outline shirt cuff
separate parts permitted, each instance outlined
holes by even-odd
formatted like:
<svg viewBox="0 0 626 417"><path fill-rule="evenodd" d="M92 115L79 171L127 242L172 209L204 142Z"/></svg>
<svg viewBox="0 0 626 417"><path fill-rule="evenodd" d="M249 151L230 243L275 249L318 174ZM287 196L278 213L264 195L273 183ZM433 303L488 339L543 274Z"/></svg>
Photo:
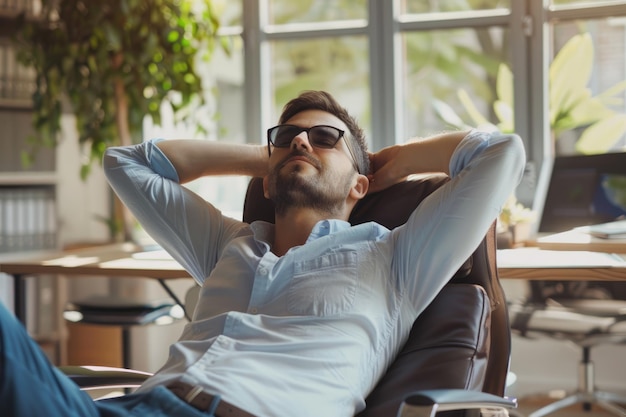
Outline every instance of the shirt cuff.
<svg viewBox="0 0 626 417"><path fill-rule="evenodd" d="M489 140L492 136L492 132L483 131L476 129L472 129L463 139L459 144L455 150L450 161L449 171L451 178L455 176L465 168L470 162L484 151L489 145Z"/></svg>
<svg viewBox="0 0 626 417"><path fill-rule="evenodd" d="M176 182L180 182L179 177L175 168L166 156L156 144L164 140L163 138L156 138L158 139L153 139L147 142L146 147L146 156L153 171L161 176Z"/></svg>

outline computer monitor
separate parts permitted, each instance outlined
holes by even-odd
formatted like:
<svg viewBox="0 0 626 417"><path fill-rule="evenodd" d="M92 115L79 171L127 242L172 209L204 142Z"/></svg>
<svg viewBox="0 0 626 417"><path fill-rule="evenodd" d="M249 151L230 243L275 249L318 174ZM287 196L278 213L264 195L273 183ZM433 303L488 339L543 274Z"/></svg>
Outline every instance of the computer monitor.
<svg viewBox="0 0 626 417"><path fill-rule="evenodd" d="M626 216L626 152L592 155L559 156L555 158L542 212L538 231L542 233L552 233L565 231L575 227L612 221Z"/></svg>

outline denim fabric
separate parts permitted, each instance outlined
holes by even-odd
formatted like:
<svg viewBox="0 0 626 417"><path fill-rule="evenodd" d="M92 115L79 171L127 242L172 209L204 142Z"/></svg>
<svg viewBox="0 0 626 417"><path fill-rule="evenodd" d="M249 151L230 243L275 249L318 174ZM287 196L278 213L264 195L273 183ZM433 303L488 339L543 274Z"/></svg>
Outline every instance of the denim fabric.
<svg viewBox="0 0 626 417"><path fill-rule="evenodd" d="M203 413L186 404L165 387L157 387L147 392L93 402L92 398L51 364L43 352L27 333L22 324L0 303L0 410L3 417L165 417L213 417L213 413Z"/></svg>
<svg viewBox="0 0 626 417"><path fill-rule="evenodd" d="M22 324L0 303L0 408L2 415L20 417L42 416L51 417L82 417L99 416L98 411L90 397L79 389L75 384L53 366L39 347L29 336Z"/></svg>

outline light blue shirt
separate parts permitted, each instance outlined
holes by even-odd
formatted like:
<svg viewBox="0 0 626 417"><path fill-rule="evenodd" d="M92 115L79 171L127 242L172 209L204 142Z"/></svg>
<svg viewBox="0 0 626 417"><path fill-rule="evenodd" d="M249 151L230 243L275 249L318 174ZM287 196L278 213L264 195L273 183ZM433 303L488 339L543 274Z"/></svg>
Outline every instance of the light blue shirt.
<svg viewBox="0 0 626 417"><path fill-rule="evenodd" d="M256 415L270 417L351 416L363 409L365 399L405 341L415 319L474 250L521 178L524 164L524 148L518 136L472 131L457 147L450 164L451 180L431 195L413 212L406 224L391 231L373 222L355 226L340 220L319 221L304 245L292 248L281 258L270 252L275 226L264 222L245 223L223 216L218 210L180 184L175 169L152 140L133 147L108 149L104 161L106 174L114 189L152 237L186 268L202 287L198 305L180 340L171 347L167 364L142 386L141 391L179 379L195 384Z"/></svg>

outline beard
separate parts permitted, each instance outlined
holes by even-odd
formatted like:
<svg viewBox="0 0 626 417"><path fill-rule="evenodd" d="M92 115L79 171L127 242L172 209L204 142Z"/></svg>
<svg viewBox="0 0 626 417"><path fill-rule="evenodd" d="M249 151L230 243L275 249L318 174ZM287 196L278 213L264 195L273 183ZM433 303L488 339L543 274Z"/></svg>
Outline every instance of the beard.
<svg viewBox="0 0 626 417"><path fill-rule="evenodd" d="M268 189L270 198L274 204L277 217L285 215L290 208L309 208L325 214L330 217L338 217L342 213L346 198L350 190L353 172L338 175L322 168L321 164L310 155L295 151L282 162L276 165L269 175ZM317 170L318 175L309 175L301 174L303 168L298 163L287 169L283 169L286 161L294 156L302 156L308 159Z"/></svg>

